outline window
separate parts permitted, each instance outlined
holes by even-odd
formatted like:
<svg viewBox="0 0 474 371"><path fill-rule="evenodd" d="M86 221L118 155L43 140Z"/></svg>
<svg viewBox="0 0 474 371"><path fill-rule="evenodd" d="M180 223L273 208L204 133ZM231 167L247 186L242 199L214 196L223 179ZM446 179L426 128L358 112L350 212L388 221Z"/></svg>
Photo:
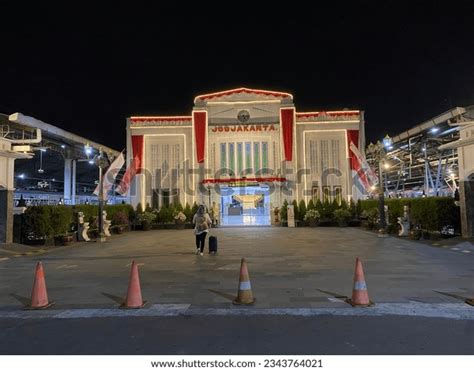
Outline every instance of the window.
<svg viewBox="0 0 474 371"><path fill-rule="evenodd" d="M332 168L336 169L340 169L339 152L339 140L332 140L331 143L331 151L332 157L331 155L332 165L331 163Z"/></svg>
<svg viewBox="0 0 474 371"><path fill-rule="evenodd" d="M313 202L315 202L320 199L319 194L319 187L317 186L312 186L312 198Z"/></svg>
<svg viewBox="0 0 474 371"><path fill-rule="evenodd" d="M234 176L235 174L235 144L233 143L229 143L229 164L230 174L228 175Z"/></svg>
<svg viewBox="0 0 474 371"><path fill-rule="evenodd" d="M322 169L320 170L324 171L328 169L329 165L329 158L328 141L326 140L322 140L321 143L321 153Z"/></svg>
<svg viewBox="0 0 474 371"><path fill-rule="evenodd" d="M313 140L310 140L309 145L310 143L309 148L310 170L311 174L318 174L319 170L318 161L319 161L318 156L318 148L317 141Z"/></svg>
<svg viewBox="0 0 474 371"><path fill-rule="evenodd" d="M227 164L226 153L227 155L226 147L226 143L221 143L220 146L220 170L224 173L228 173L225 171L223 170L227 168Z"/></svg>
<svg viewBox="0 0 474 371"><path fill-rule="evenodd" d="M241 176L243 171L243 143L237 143L237 167L238 175Z"/></svg>
<svg viewBox="0 0 474 371"><path fill-rule="evenodd" d="M265 174L268 173L268 143L266 142L262 142L262 168L265 169L264 172Z"/></svg>
<svg viewBox="0 0 474 371"><path fill-rule="evenodd" d="M338 204L341 205L342 201L342 187L340 186L334 186L333 189L333 194L335 195L335 199Z"/></svg>
<svg viewBox="0 0 474 371"><path fill-rule="evenodd" d="M247 173L250 173L252 167L252 163L251 146L251 142L246 142L245 145L245 164L247 171Z"/></svg>
<svg viewBox="0 0 474 371"><path fill-rule="evenodd" d="M330 187L328 186L323 186L323 201L324 203L329 202L327 203L331 202L330 193Z"/></svg>
<svg viewBox="0 0 474 371"><path fill-rule="evenodd" d="M254 160L254 173L257 173L260 168L260 143L258 142L254 142L254 154L253 152Z"/></svg>

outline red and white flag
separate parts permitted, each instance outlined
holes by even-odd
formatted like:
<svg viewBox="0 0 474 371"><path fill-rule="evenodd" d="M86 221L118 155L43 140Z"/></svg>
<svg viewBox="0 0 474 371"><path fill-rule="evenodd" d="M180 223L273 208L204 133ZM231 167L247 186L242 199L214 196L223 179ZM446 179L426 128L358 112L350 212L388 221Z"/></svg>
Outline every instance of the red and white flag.
<svg viewBox="0 0 474 371"><path fill-rule="evenodd" d="M123 166L125 162L124 156L122 152L112 163L109 167L106 172L103 176L103 196L105 201L107 199L107 195L109 191L112 187L115 182L117 175ZM93 192L95 195L99 195L100 187L100 183Z"/></svg>
<svg viewBox="0 0 474 371"><path fill-rule="evenodd" d="M137 158L133 158L122 179L120 183L117 187L115 191L121 195L125 195L128 191L130 187L132 179L133 179L137 172L139 161Z"/></svg>

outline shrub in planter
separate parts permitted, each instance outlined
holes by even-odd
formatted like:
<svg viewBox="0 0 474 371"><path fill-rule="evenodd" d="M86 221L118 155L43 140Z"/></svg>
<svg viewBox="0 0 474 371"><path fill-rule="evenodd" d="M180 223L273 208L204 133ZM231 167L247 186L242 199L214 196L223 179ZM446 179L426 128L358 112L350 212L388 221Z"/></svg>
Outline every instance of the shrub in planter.
<svg viewBox="0 0 474 371"><path fill-rule="evenodd" d="M362 213L361 217L366 220L366 225L367 229L372 229L376 227L377 226L378 218L378 209L376 208L370 208L372 209L364 210Z"/></svg>
<svg viewBox="0 0 474 371"><path fill-rule="evenodd" d="M191 208L189 204L190 203L186 203L184 210L185 211L183 211L186 217L186 220L192 220L193 217Z"/></svg>
<svg viewBox="0 0 474 371"><path fill-rule="evenodd" d="M128 229L129 223L129 218L127 214L123 211L122 212L121 210L116 212L113 216L111 220L112 224L112 228L117 234L121 234L122 233L127 229Z"/></svg>
<svg viewBox="0 0 474 371"><path fill-rule="evenodd" d="M71 207L65 206L51 206L50 213L50 222L52 229L52 233L54 240L55 245L67 245L73 242L73 237L71 233L71 227L73 216L73 211Z"/></svg>
<svg viewBox="0 0 474 371"><path fill-rule="evenodd" d="M50 208L42 206L32 206L27 208L24 214L25 230L25 242L28 244L45 244L46 238L52 234L52 227L50 223Z"/></svg>
<svg viewBox="0 0 474 371"><path fill-rule="evenodd" d="M142 229L145 230L150 230L152 226L152 224L155 220L156 217L154 213L145 211L146 212L140 213L142 214L137 214L137 221L142 225Z"/></svg>
<svg viewBox="0 0 474 371"><path fill-rule="evenodd" d="M304 219L306 214L307 209L306 204L304 200L300 200L299 204L298 205L298 217L297 219L301 222L300 225L302 225L306 224Z"/></svg>
<svg viewBox="0 0 474 371"><path fill-rule="evenodd" d="M320 218L320 215L318 211L314 209L308 209L305 214L304 219L310 227L314 227L317 226Z"/></svg>
<svg viewBox="0 0 474 371"><path fill-rule="evenodd" d="M351 218L351 214L349 210L342 208L341 208L334 211L334 217L340 227L344 227L348 226L349 221Z"/></svg>

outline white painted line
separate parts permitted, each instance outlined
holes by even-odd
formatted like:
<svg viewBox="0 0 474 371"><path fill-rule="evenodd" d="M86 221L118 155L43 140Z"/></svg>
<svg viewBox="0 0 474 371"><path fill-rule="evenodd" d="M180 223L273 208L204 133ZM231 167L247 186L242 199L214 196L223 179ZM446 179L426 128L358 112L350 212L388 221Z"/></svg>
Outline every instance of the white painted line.
<svg viewBox="0 0 474 371"><path fill-rule="evenodd" d="M144 263L138 263L135 265L140 266L142 266L146 264ZM133 264L131 263L129 263L125 266L128 267L129 267Z"/></svg>
<svg viewBox="0 0 474 371"><path fill-rule="evenodd" d="M10 259L7 257L2 257L4 258L0 258L0 261L5 261Z"/></svg>
<svg viewBox="0 0 474 371"><path fill-rule="evenodd" d="M108 309L82 309L60 310L26 311L19 309L15 311L0 311L0 318L33 319L49 318L53 319L68 318L93 318L116 317L163 317L187 315L198 316L299 316L307 317L324 315L341 316L374 316L378 317L390 315L418 317L443 318L457 320L474 320L474 312L471 307L463 303L440 303L436 304L428 303L412 302L408 303L377 303L374 307L366 308L353 308L349 306L341 308L228 308L230 309L193 307L189 304L157 304L142 309L134 310Z"/></svg>
<svg viewBox="0 0 474 371"><path fill-rule="evenodd" d="M79 266L77 265L65 265L67 264L59 266L55 269L66 269L75 268Z"/></svg>
<svg viewBox="0 0 474 371"><path fill-rule="evenodd" d="M454 247L456 248L451 248L451 250L456 251L460 250L461 249Z"/></svg>
<svg viewBox="0 0 474 371"><path fill-rule="evenodd" d="M344 299L342 299L331 297L327 297L327 298L330 302L339 303L344 302Z"/></svg>
<svg viewBox="0 0 474 371"><path fill-rule="evenodd" d="M462 250L463 253L471 253L471 251L467 250Z"/></svg>

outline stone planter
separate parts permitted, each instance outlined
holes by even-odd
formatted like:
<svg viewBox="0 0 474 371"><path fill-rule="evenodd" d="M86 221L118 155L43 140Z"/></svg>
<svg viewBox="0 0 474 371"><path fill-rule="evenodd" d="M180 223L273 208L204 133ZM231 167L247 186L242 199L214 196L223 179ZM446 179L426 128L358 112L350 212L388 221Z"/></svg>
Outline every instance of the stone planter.
<svg viewBox="0 0 474 371"><path fill-rule="evenodd" d="M142 222L142 230L144 231L148 231L152 229L152 225L153 224L144 222L143 224Z"/></svg>
<svg viewBox="0 0 474 371"><path fill-rule="evenodd" d="M315 220L308 220L308 225L309 227L313 227L313 228L318 226L319 223L317 219L313 219Z"/></svg>
<svg viewBox="0 0 474 371"><path fill-rule="evenodd" d="M176 229L180 230L185 229L185 223L181 222L175 222L175 225Z"/></svg>

